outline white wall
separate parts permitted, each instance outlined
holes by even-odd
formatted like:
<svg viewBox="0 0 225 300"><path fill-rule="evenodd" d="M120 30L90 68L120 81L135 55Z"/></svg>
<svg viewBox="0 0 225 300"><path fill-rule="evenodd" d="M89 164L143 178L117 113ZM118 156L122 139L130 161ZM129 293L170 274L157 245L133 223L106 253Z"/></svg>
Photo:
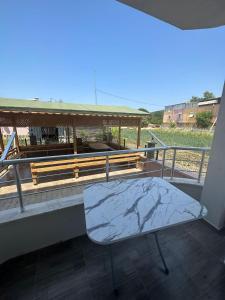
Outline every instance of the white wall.
<svg viewBox="0 0 225 300"><path fill-rule="evenodd" d="M85 221L83 204L70 205L66 207L59 206L59 209L54 208L53 210L49 209L47 202L36 205L36 209L34 204L26 207L26 211L24 217L18 212L15 213L15 209L8 211L8 219L0 224L0 264L9 259L47 246L73 238L85 234ZM33 212L37 210L37 215Z"/></svg>
<svg viewBox="0 0 225 300"><path fill-rule="evenodd" d="M225 84L224 86L223 95L222 95L218 117L211 150L211 153L208 165L208 170L206 176L205 183L203 189L201 201L207 207L208 211L207 221L215 227L215 228L220 229L225 225Z"/></svg>

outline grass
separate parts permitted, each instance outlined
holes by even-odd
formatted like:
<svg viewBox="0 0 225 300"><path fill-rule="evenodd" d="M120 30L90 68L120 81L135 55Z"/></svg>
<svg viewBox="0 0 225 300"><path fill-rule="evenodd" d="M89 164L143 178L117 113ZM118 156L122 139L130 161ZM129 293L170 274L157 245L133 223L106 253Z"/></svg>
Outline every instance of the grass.
<svg viewBox="0 0 225 300"><path fill-rule="evenodd" d="M196 130L193 131L189 129L178 129L156 128L151 130L156 136L166 144L172 146L182 146L205 147L210 147L212 142L213 137L213 133L208 131ZM127 145L131 147L131 146L135 147L137 137L137 133L136 129L124 128L122 130L122 139L126 138ZM142 129L141 134L141 147L144 147L147 143L147 141L151 140L151 136L148 129Z"/></svg>
<svg viewBox="0 0 225 300"><path fill-rule="evenodd" d="M204 147L211 147L213 136L212 132L200 130L180 129L155 128L150 130L163 142L169 146L181 146ZM201 152L178 150L176 156L176 167L183 170L187 172L198 174L199 167L201 159ZM124 128L123 127L121 137L126 140L126 145L131 148L136 147L137 133L136 129ZM141 147L144 147L151 138L150 131L149 129L142 129L141 134ZM171 167L171 160L173 156L173 151L169 150L166 154L166 165ZM207 152L206 154L203 168L203 172L206 172L209 157ZM163 158L162 157L162 151L159 155L159 159ZM156 146L161 146L160 144L156 144Z"/></svg>

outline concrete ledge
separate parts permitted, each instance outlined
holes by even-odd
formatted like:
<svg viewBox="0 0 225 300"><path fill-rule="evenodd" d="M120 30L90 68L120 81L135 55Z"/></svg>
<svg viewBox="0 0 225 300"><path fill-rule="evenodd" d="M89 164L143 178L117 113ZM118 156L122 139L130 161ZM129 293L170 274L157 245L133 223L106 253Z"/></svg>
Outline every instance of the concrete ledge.
<svg viewBox="0 0 225 300"><path fill-rule="evenodd" d="M0 250L0 264L11 258L28 253L41 248L85 234L86 230L85 225L84 209L81 195L70 197L50 201L37 204L27 205L25 213L20 213L18 209L11 209L0 213L0 239L1 243Z"/></svg>

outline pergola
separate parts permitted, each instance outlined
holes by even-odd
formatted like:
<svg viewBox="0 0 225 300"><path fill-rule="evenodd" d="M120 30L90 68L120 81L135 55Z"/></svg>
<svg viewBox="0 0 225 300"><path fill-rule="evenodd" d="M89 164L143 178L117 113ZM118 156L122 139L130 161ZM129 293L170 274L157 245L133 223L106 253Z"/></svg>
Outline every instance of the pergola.
<svg viewBox="0 0 225 300"><path fill-rule="evenodd" d="M97 126L101 127L106 126L115 127L119 127L118 134L119 132L118 140L120 146L121 138L121 126L137 127L137 149L140 145L141 123L141 118L147 114L138 110L123 106L114 106L92 105L52 102L33 100L13 99L5 98L0 98L0 127L13 127L16 134L18 127L55 127L60 126L68 128L71 127L73 131L73 137L74 153L77 153L77 148L76 127L91 127ZM0 131L0 146L3 151L4 145L1 130ZM18 151L21 151L17 133L15 141Z"/></svg>

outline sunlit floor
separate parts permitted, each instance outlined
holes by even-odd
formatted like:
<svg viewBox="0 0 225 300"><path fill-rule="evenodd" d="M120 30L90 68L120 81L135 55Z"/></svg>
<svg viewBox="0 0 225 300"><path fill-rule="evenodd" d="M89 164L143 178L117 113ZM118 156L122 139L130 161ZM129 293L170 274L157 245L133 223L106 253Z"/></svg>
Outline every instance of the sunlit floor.
<svg viewBox="0 0 225 300"><path fill-rule="evenodd" d="M203 221L198 221L165 230L159 233L161 245L171 273L166 276L162 271L162 264L152 236L151 235L149 245L144 237L126 241L113 246L116 269L116 277L119 284L119 296L116 298L112 290L112 285L109 260L107 248L93 243L85 236L79 237L69 241L37 251L9 261L0 267L1 284L0 289L0 299L73 299L80 300L91 299L121 299L132 300L151 299L156 300L163 299L167 300L202 299L225 300L225 266L223 262L225 255L225 231L219 233Z"/></svg>

